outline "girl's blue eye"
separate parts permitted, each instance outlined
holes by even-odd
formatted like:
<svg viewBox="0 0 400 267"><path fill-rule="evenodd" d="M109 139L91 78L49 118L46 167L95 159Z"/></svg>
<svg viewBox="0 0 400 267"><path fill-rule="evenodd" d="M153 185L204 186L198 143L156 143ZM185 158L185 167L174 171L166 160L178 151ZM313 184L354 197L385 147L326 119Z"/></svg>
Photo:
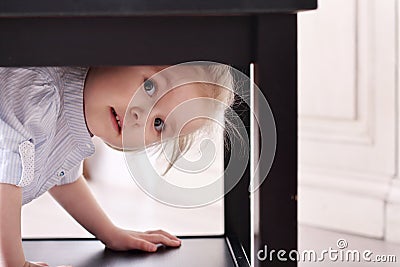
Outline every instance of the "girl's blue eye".
<svg viewBox="0 0 400 267"><path fill-rule="evenodd" d="M157 132L161 132L163 130L164 126L164 121L162 119L158 118L157 117L154 121L154 128L155 128Z"/></svg>
<svg viewBox="0 0 400 267"><path fill-rule="evenodd" d="M147 79L146 81L145 79L144 86L144 90L151 96L153 95L156 90L156 87L154 83L151 79Z"/></svg>

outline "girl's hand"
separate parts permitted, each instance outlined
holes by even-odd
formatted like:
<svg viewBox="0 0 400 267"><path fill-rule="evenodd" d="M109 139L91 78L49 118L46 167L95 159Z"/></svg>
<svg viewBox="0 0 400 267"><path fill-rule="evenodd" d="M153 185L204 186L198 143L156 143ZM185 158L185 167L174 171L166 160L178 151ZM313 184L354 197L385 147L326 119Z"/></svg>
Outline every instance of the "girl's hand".
<svg viewBox="0 0 400 267"><path fill-rule="evenodd" d="M23 267L49 267L49 265L45 263L41 262L30 262L26 261ZM68 266L65 265L61 266L56 266L59 267L71 267L73 266Z"/></svg>
<svg viewBox="0 0 400 267"><path fill-rule="evenodd" d="M157 244L162 244L168 246L174 247L178 247L181 245L181 241L176 237L162 230L149 231L143 232L139 232L115 228L112 232L107 241L102 241L107 248L120 251L137 249L149 252L155 252L157 249Z"/></svg>

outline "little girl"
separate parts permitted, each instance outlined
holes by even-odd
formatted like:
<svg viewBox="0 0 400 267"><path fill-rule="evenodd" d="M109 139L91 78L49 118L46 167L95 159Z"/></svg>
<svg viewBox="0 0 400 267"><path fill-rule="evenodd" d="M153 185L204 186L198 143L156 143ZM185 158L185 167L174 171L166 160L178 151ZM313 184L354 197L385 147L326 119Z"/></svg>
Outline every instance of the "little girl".
<svg viewBox="0 0 400 267"><path fill-rule="evenodd" d="M44 263L36 263L25 261L21 239L21 206L49 191L53 198L86 229L109 248L115 250L139 249L144 251L153 252L157 250L157 243L177 248L182 243L178 238L162 230L140 232L122 229L112 223L97 203L80 171L81 160L94 154L94 146L90 138L97 135L108 145L118 150L126 149L135 150L162 143L166 140L178 140L179 151L174 160L189 146L192 134L208 125L204 117L225 111L205 104L194 105L183 105L188 101L205 98L216 100L229 106L233 100L233 93L221 86L199 82L199 77L208 77L204 80L231 86L229 68L216 65L182 66L176 71L168 71L167 66L129 66L84 68L80 67L46 67L0 68L0 266L11 267L48 266ZM152 76L163 70L164 75Z"/></svg>

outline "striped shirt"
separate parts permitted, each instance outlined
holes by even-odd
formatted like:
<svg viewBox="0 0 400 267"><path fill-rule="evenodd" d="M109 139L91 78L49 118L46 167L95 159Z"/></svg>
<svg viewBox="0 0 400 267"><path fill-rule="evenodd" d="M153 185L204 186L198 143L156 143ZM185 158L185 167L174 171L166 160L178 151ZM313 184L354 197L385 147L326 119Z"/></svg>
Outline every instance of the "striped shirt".
<svg viewBox="0 0 400 267"><path fill-rule="evenodd" d="M83 96L83 90L88 68L78 67L27 67L23 68L0 68L0 183L12 184L23 188L23 196L22 203L25 204L38 197L56 185L71 183L77 180L81 174L80 167L82 160L94 153L94 145L84 119Z"/></svg>

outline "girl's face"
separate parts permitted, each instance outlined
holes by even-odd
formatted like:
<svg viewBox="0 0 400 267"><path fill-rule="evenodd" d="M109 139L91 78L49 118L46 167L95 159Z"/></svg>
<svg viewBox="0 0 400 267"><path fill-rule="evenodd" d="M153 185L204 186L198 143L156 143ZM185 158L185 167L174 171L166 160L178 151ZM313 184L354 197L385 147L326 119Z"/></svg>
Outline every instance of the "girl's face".
<svg viewBox="0 0 400 267"><path fill-rule="evenodd" d="M114 66L112 67L100 67L90 68L85 84L84 93L84 108L86 123L88 128L92 134L97 136L112 147L130 149L140 149L152 143L181 135L187 134L194 131L203 125L205 121L204 117L209 117L210 108L208 99L207 89L199 83L192 83L179 86L180 84L190 81L198 81L200 74L198 70L188 67L176 68L172 71L168 71L167 66ZM152 76L164 69L164 71L149 79Z"/></svg>

